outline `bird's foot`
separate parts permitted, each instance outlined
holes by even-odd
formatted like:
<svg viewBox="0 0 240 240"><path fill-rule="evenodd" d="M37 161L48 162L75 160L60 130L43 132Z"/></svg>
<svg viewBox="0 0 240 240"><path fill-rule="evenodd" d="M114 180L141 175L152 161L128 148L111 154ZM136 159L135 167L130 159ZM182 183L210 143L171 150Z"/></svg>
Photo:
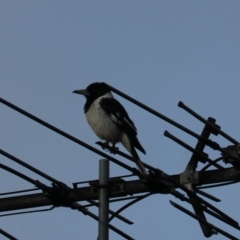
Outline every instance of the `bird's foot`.
<svg viewBox="0 0 240 240"><path fill-rule="evenodd" d="M107 151L108 152L113 153L111 154L116 154L119 148L114 146L116 145L114 143L111 147L109 144L109 142L105 141L107 142L103 142L99 141L95 143L99 145L103 148L102 149Z"/></svg>
<svg viewBox="0 0 240 240"><path fill-rule="evenodd" d="M111 150L110 148L109 152L115 155L119 149L118 147L115 147L115 145L112 145Z"/></svg>
<svg viewBox="0 0 240 240"><path fill-rule="evenodd" d="M105 141L107 142L103 142L99 141L95 143L99 145L103 148L102 149L110 152L110 148L109 150L110 147L109 142Z"/></svg>

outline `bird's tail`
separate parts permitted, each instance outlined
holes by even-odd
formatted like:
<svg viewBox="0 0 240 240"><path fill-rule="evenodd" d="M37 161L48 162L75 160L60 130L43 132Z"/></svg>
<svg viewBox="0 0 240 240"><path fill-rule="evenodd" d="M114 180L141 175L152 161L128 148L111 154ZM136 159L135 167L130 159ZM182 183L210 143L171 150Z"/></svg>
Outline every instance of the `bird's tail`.
<svg viewBox="0 0 240 240"><path fill-rule="evenodd" d="M131 154L134 159L138 169L143 177L143 178L147 178L147 173L145 168L139 157L135 148L135 147L137 148L144 153L145 153L145 151L141 146L138 140L135 136L135 138L130 138L125 134L123 134L122 141L121 141L123 145ZM136 145L136 143L139 143L139 144ZM140 145L140 147L138 146Z"/></svg>
<svg viewBox="0 0 240 240"><path fill-rule="evenodd" d="M132 147L131 152L136 164L138 169L139 169L140 172L143 177L143 178L147 178L147 172L137 153L134 147Z"/></svg>

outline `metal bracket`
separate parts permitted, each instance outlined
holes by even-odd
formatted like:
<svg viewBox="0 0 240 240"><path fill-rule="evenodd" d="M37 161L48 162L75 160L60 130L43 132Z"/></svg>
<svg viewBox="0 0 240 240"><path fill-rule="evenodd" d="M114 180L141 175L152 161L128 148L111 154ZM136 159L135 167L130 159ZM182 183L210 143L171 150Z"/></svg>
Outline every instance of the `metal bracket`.
<svg viewBox="0 0 240 240"><path fill-rule="evenodd" d="M110 179L109 182L108 186L109 190L112 194L114 192L119 192L119 191L123 193L125 192L124 188L125 189L124 185L126 181L121 178L113 178L115 179ZM93 191L99 191L99 190L102 186L99 185L99 181L97 180L93 180L95 181L89 181L89 185L91 186Z"/></svg>
<svg viewBox="0 0 240 240"><path fill-rule="evenodd" d="M186 171L181 174L180 175L180 184L185 186L190 190L192 190L192 185L195 185L199 183L199 172L191 171L192 172L188 171L186 173Z"/></svg>

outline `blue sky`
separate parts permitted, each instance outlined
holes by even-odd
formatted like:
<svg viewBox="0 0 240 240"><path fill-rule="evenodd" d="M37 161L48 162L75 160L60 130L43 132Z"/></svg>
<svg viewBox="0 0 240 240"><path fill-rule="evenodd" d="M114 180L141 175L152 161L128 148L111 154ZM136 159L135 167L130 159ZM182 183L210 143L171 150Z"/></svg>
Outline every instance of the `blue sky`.
<svg viewBox="0 0 240 240"><path fill-rule="evenodd" d="M88 126L83 113L84 98L73 94L73 90L84 88L92 82L103 81L113 86L193 130L198 133L202 132L203 125L176 105L181 100L205 118L209 116L216 118L223 130L238 140L240 133L238 123L239 116L240 36L239 1L69 1L42 1L1 1L0 6L0 50L0 96L78 138L94 146L97 138ZM0 109L1 119L0 130L1 134L0 145L2 149L16 156L39 169L69 185L74 182L97 179L99 156L56 134L8 108L1 104ZM114 225L136 239L205 239L197 222L170 206L169 200L175 201L191 210L189 206L168 195L155 195L127 209L123 214L135 223L132 227L116 220L112 221ZM58 208L50 212L22 215L0 218L0 227L20 239L97 239L97 222L79 212L63 208ZM139 138L148 155L141 155L142 160L170 174L182 173L191 155L188 151L163 136L163 131L167 130L194 147L196 140L165 122L151 115L120 97L115 95L125 107L138 128ZM223 201L215 205L239 221L239 200L238 185L206 190ZM32 188L32 185L0 169L1 175L0 187L2 192ZM0 155L0 162L12 167L35 179L48 183L38 176L18 166ZM209 217L209 221L234 235L239 236L237 231ZM129 173L111 163L111 177ZM231 144L222 137L212 137L223 147ZM211 159L217 158L220 153L207 149ZM123 239L110 231L110 239ZM116 210L121 204L113 204L111 208ZM211 239L226 239L220 235ZM96 213L96 209L89 209Z"/></svg>

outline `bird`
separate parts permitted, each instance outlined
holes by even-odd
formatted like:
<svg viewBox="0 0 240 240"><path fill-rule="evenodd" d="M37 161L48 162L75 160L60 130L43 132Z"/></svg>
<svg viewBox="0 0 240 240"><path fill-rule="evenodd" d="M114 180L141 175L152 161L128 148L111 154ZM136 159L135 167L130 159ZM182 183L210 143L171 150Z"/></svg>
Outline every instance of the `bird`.
<svg viewBox="0 0 240 240"><path fill-rule="evenodd" d="M123 143L122 144L132 156L139 170L142 177L145 178L147 177L147 173L145 168L143 164L140 159L136 150L137 149L143 153L146 154L145 150L140 143L137 137L137 130L134 123L130 118L127 112L118 100L115 99L109 87L106 83L102 82L97 82L90 84L86 89L76 90L72 93L80 94L86 97L86 102L84 106L84 111L88 123L96 135L101 139L105 141L103 144L109 146L110 142L112 145L112 149L119 149L114 145L119 142Z"/></svg>

